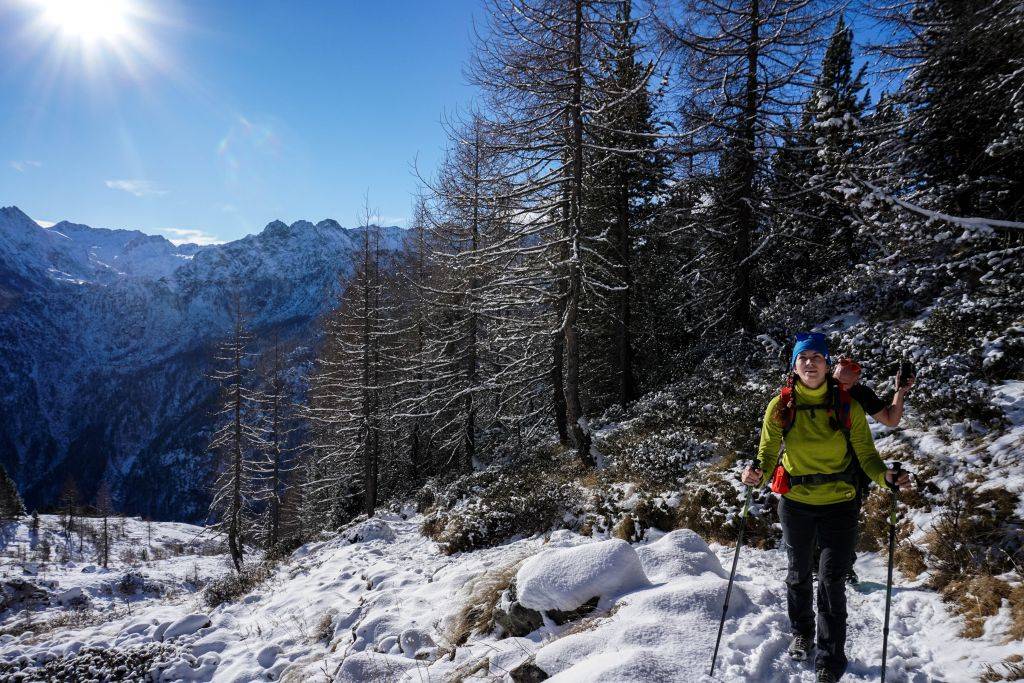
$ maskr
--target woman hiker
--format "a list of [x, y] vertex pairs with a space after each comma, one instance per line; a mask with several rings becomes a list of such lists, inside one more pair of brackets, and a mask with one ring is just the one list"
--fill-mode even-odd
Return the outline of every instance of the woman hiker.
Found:
[[[817, 643], [816, 680], [820, 683], [836, 682], [846, 669], [846, 574], [851, 564], [857, 532], [859, 503], [856, 499], [855, 476], [852, 460], [856, 456], [864, 472], [879, 485], [909, 489], [909, 475], [888, 470], [875, 449], [863, 408], [832, 380], [828, 371], [829, 354], [825, 337], [819, 333], [798, 333], [791, 360], [792, 373], [784, 390], [769, 403], [764, 417], [758, 454], [758, 467], [744, 469], [742, 483], [755, 487], [772, 481], [772, 490], [781, 494], [779, 513], [788, 560], [788, 570], [786, 578], [788, 611], [793, 637], [788, 653], [796, 660], [806, 660]], [[818, 614], [815, 620], [811, 567], [816, 542], [821, 549], [817, 591]], [[786, 448], [778, 464], [783, 442]]]

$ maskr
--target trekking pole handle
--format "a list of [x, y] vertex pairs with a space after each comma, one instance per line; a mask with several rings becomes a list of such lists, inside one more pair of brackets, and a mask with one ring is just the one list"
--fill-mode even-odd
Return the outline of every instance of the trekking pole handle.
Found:
[[899, 485], [898, 483], [900, 475], [905, 472], [900, 462], [894, 461], [889, 469], [893, 472], [893, 478], [892, 482], [887, 482], [888, 486], [892, 491], [897, 492], [899, 491]]

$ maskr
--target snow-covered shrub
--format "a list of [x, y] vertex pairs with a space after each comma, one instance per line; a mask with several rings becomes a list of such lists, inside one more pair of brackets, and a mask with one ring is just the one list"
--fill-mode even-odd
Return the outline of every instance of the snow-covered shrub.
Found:
[[516, 536], [526, 536], [543, 532], [572, 520], [584, 502], [584, 490], [579, 481], [584, 473], [571, 453], [563, 453], [559, 448], [541, 448], [508, 462], [458, 477], [445, 484], [434, 482], [434, 509], [425, 518], [422, 529], [424, 534], [437, 542], [443, 551], [448, 554], [493, 546]]
[[112, 594], [118, 594], [126, 596], [144, 594], [162, 595], [163, 591], [163, 586], [159, 583], [152, 580], [140, 572], [129, 570], [122, 574], [106, 587]]
[[265, 562], [244, 567], [240, 572], [228, 573], [222, 577], [211, 580], [203, 592], [203, 599], [206, 605], [213, 608], [225, 603], [237, 600], [251, 591], [267, 579], [273, 572], [273, 564]]
[[926, 535], [926, 542], [929, 552], [929, 564], [934, 570], [931, 582], [937, 590], [954, 581], [983, 574], [998, 575], [1024, 566], [1024, 521], [1016, 516], [1016, 509], [1019, 504], [1019, 495], [1000, 488], [992, 488], [979, 491], [967, 485], [955, 485], [949, 489], [946, 508]]
[[589, 497], [580, 517], [580, 532], [589, 535], [605, 536], [610, 535], [629, 541], [640, 541], [651, 527], [663, 531], [671, 531], [677, 527], [678, 522], [675, 510], [679, 503], [678, 485], [660, 493], [630, 482], [622, 483], [608, 480], [607, 476], [590, 490]]
[[[681, 503], [678, 508], [678, 526], [694, 530], [706, 540], [727, 544], [734, 544], [738, 534], [738, 524], [744, 501], [737, 473], [731, 470], [708, 468], [690, 477], [683, 486]], [[759, 488], [754, 491], [751, 510], [746, 520], [744, 544], [762, 548], [776, 547], [781, 535], [777, 527], [777, 498], [765, 488]]]
[[713, 459], [716, 453], [711, 445], [684, 432], [676, 424], [675, 428], [642, 435], [631, 431], [608, 440], [602, 444], [612, 475], [620, 480], [639, 482], [655, 486], [674, 486], [697, 463], [703, 463]]
[[568, 512], [579, 507], [580, 491], [576, 485], [545, 482], [536, 474], [508, 473], [478, 495], [471, 497], [449, 510], [435, 512], [425, 520], [423, 529], [425, 534], [437, 542], [445, 554], [475, 550], [493, 546], [517, 536], [527, 536], [546, 531], [562, 521]]

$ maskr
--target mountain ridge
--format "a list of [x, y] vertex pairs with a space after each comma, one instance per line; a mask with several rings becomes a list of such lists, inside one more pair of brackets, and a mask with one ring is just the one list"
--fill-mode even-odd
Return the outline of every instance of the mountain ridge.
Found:
[[[100, 228], [64, 221], [44, 229], [15, 206], [0, 208], [0, 378], [8, 389], [0, 398], [0, 461], [17, 481], [30, 506], [44, 507], [53, 503], [66, 477], [75, 479], [85, 501], [90, 501], [103, 478], [110, 480], [118, 504], [127, 511], [163, 519], [197, 520], [205, 513], [205, 483], [213, 461], [204, 450], [212, 427], [212, 405], [216, 389], [208, 380], [213, 348], [230, 327], [228, 300], [236, 290], [246, 301], [259, 352], [269, 337], [278, 336], [292, 351], [295, 362], [302, 366], [317, 338], [317, 319], [332, 307], [363, 228], [344, 228], [334, 220], [271, 222], [260, 232], [218, 245], [173, 244], [164, 237], [131, 230]], [[401, 249], [404, 230], [381, 226], [386, 250]], [[173, 497], [165, 493], [177, 487], [184, 493]]]

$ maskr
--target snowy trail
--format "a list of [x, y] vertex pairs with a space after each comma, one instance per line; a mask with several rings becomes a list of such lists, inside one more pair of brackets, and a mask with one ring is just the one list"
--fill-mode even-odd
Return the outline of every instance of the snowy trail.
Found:
[[[1011, 654], [1022, 652], [1021, 643], [998, 645], [998, 624], [990, 623], [989, 638], [966, 640], [958, 636], [962, 621], [949, 613], [936, 593], [896, 574], [893, 590], [887, 673], [888, 680], [921, 683], [932, 681], [976, 681], [987, 663], [996, 662]], [[785, 554], [782, 550], [759, 551], [744, 548], [741, 554], [737, 582], [752, 598], [756, 608], [738, 616], [731, 615], [726, 625], [724, 666], [721, 680], [814, 681], [814, 673], [811, 664], [792, 663], [787, 656], [789, 625], [785, 610]], [[858, 587], [847, 589], [848, 629], [847, 653], [850, 663], [843, 681], [877, 681], [880, 675], [886, 572], [885, 556], [872, 553], [860, 553], [856, 568], [861, 581]], [[722, 562], [731, 561], [733, 548], [716, 547]]]
[[[401, 681], [405, 682], [509, 680], [509, 672], [531, 658], [556, 681], [813, 681], [812, 665], [793, 663], [784, 654], [789, 641], [784, 588], [785, 556], [783, 551], [743, 548], [715, 679], [706, 676], [733, 551], [729, 546], [709, 547], [692, 532], [653, 533], [650, 542], [633, 545], [650, 583], [638, 589], [603, 597], [594, 615], [561, 627], [549, 624], [523, 638], [474, 637], [454, 649], [446, 639], [452, 616], [469, 600], [472, 580], [488, 570], [503, 568], [530, 554], [593, 544], [596, 540], [563, 530], [471, 553], [446, 556], [418, 532], [423, 517], [387, 514], [363, 526], [363, 538], [352, 544], [342, 537], [305, 546], [266, 583], [240, 601], [206, 613], [209, 625], [177, 637], [181, 653], [159, 680], [242, 681]], [[983, 639], [966, 641], [956, 636], [961, 624], [945, 610], [937, 594], [901, 579], [894, 591], [889, 674], [891, 681], [976, 681], [986, 665], [1021, 650], [1021, 644], [999, 645], [1002, 615], [990, 621]], [[202, 609], [199, 601], [180, 601], [151, 606], [146, 613], [96, 626], [0, 641], [0, 661], [45, 661], [96, 643], [125, 648], [154, 642], [170, 622]], [[863, 585], [849, 591], [849, 670], [843, 681], [878, 680], [884, 603], [885, 557], [863, 553], [856, 566]]]

